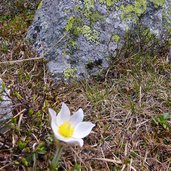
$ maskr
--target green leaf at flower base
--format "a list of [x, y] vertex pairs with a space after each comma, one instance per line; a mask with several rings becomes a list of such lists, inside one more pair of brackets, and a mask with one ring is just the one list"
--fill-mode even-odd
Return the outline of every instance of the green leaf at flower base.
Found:
[[168, 123], [168, 121], [171, 117], [171, 114], [169, 113], [165, 113], [163, 114], [158, 116], [154, 116], [152, 119], [156, 125], [161, 125], [164, 129], [168, 129], [170, 127]]
[[74, 165], [74, 168], [73, 166], [72, 171], [81, 171], [81, 165], [76, 162]]
[[41, 142], [36, 148], [34, 152], [38, 154], [46, 154], [47, 151], [46, 150], [45, 143], [43, 142]]
[[2, 89], [3, 90], [5, 90], [5, 83], [3, 82], [1, 83]]
[[20, 149], [21, 150], [25, 148], [27, 144], [27, 142], [25, 142], [19, 141], [17, 144], [18, 149]]
[[24, 99], [23, 98], [18, 91], [14, 91], [13, 94], [20, 100]]
[[28, 166], [29, 163], [28, 163], [27, 159], [23, 157], [21, 161], [25, 166]]

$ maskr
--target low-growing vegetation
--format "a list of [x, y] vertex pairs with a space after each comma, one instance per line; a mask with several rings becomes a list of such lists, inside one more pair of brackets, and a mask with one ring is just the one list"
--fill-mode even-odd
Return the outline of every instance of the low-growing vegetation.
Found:
[[[96, 124], [91, 134], [85, 140], [85, 144], [82, 148], [66, 146], [63, 151], [61, 160], [59, 170], [76, 171], [84, 170], [103, 171], [122, 171], [126, 170], [143, 171], [167, 171], [171, 170], [171, 65], [169, 61], [168, 50], [168, 44], [156, 53], [150, 53], [146, 46], [141, 43], [137, 51], [128, 43], [124, 46], [128, 49], [121, 49], [125, 52], [119, 54], [118, 58], [113, 60], [109, 68], [101, 75], [90, 80], [68, 83], [61, 82], [57, 84], [54, 82], [46, 67], [46, 61], [38, 56], [31, 49], [31, 45], [24, 41], [25, 33], [33, 18], [33, 11], [26, 8], [12, 15], [0, 17], [0, 76], [4, 81], [6, 86], [10, 91], [10, 95], [13, 105], [13, 118], [7, 122], [8, 129], [5, 132], [0, 134], [0, 170], [48, 170], [55, 151], [54, 140], [53, 134], [50, 125], [48, 110], [49, 106], [58, 112], [61, 107], [61, 102], [65, 102], [70, 108], [72, 112], [78, 110], [79, 106], [84, 110], [86, 120], [89, 120]], [[0, 125], [1, 130], [4, 125]]]

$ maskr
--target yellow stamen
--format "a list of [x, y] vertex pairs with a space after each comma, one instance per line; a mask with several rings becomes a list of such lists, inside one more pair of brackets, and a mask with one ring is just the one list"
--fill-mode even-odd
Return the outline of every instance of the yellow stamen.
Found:
[[58, 129], [59, 134], [60, 134], [65, 137], [68, 138], [72, 136], [74, 131], [74, 128], [72, 128], [70, 123], [68, 122], [64, 122], [63, 124], [59, 126], [59, 131]]

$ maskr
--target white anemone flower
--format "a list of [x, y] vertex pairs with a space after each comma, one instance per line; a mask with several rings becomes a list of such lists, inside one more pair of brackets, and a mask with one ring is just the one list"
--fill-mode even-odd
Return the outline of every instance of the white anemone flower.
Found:
[[62, 103], [62, 107], [57, 116], [56, 113], [53, 109], [49, 108], [49, 112], [51, 117], [51, 126], [55, 136], [55, 138], [68, 144], [75, 144], [80, 146], [81, 147], [83, 146], [83, 142], [84, 143], [82, 138], [86, 137], [90, 133], [92, 129], [95, 125], [90, 122], [83, 122], [83, 118], [84, 116], [83, 111], [81, 108], [71, 116], [70, 114], [70, 110], [69, 109], [65, 103]]

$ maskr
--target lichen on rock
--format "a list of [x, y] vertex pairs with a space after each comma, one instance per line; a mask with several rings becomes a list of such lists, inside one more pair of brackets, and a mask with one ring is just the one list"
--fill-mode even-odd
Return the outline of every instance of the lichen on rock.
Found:
[[89, 26], [85, 25], [84, 25], [81, 30], [82, 30], [81, 33], [85, 36], [87, 40], [94, 43], [98, 43], [99, 35], [98, 31], [94, 30], [96, 29], [92, 30]]
[[[34, 45], [35, 50], [41, 55], [45, 57], [48, 61], [48, 67], [56, 79], [57, 80], [61, 79], [68, 68], [76, 68], [77, 77], [80, 78], [87, 73], [91, 75], [108, 66], [109, 62], [109, 57], [115, 57], [117, 51], [123, 47], [125, 43], [125, 34], [128, 32], [133, 30], [141, 25], [141, 27], [148, 28], [151, 33], [163, 41], [163, 37], [167, 38], [169, 34], [171, 17], [170, 11], [171, 5], [170, 0], [132, 0], [128, 1], [106, 0], [82, 0], [84, 1], [76, 0], [60, 0], [56, 1], [52, 0], [44, 0], [41, 8], [37, 12], [33, 23], [28, 30], [27, 38], [31, 40]], [[100, 65], [92, 64], [96, 61], [103, 61], [98, 64]], [[87, 71], [87, 66], [90, 62], [91, 60], [91, 66]]]
[[150, 0], [150, 2], [152, 2], [155, 8], [162, 7], [164, 5], [165, 1], [166, 0]]

